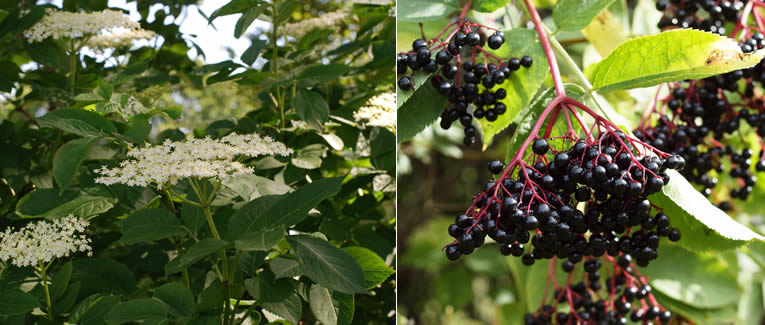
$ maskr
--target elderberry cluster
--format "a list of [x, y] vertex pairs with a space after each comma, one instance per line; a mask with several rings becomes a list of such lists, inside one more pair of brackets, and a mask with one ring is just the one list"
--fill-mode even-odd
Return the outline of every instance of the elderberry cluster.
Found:
[[[592, 259], [585, 262], [584, 267], [587, 276], [583, 281], [555, 290], [553, 295], [555, 306], [549, 304], [543, 305], [541, 309], [534, 313], [527, 313], [524, 319], [526, 325], [563, 324], [628, 324], [628, 320], [635, 322], [647, 322], [655, 320], [665, 323], [671, 319], [672, 313], [657, 304], [652, 303], [651, 296], [651, 287], [643, 283], [634, 273], [630, 255], [622, 255], [614, 265], [614, 276], [603, 279], [600, 274], [601, 259]], [[597, 294], [603, 286], [604, 282], [609, 296], [603, 298]], [[569, 306], [569, 311], [559, 311], [558, 305]]]
[[[413, 76], [406, 75], [409, 70], [414, 71], [423, 70], [433, 74], [430, 80], [432, 85], [441, 95], [448, 96], [449, 101], [441, 115], [440, 126], [444, 129], [449, 129], [454, 122], [459, 121], [464, 127], [464, 143], [469, 146], [475, 142], [477, 129], [473, 125], [473, 119], [485, 119], [492, 122], [507, 111], [506, 105], [501, 102], [508, 94], [506, 89], [500, 86], [516, 71], [522, 67], [528, 68], [534, 63], [530, 55], [519, 58], [510, 58], [505, 63], [496, 59], [489, 61], [494, 63], [476, 63], [476, 56], [483, 53], [483, 47], [487, 45], [492, 49], [499, 49], [505, 42], [504, 32], [496, 31], [486, 38], [483, 29], [479, 27], [467, 33], [459, 31], [446, 43], [441, 43], [430, 48], [425, 40], [417, 39], [413, 42], [411, 52], [399, 54], [397, 60], [397, 70], [399, 75], [398, 86], [401, 90], [409, 90], [414, 87]], [[473, 60], [461, 60], [465, 55], [472, 56]], [[468, 112], [472, 103], [472, 113]]]
[[[465, 214], [460, 214], [447, 231], [456, 241], [446, 246], [446, 256], [453, 261], [483, 245], [487, 235], [499, 244], [502, 255], [521, 256], [523, 264], [530, 265], [536, 260], [557, 257], [568, 260], [572, 266], [582, 261], [583, 257], [628, 254], [635, 257], [637, 265], [644, 266], [658, 256], [659, 237], [664, 236], [673, 241], [681, 239], [678, 230], [670, 227], [669, 218], [661, 212], [651, 214], [652, 207], [646, 196], [661, 190], [669, 181], [666, 169], [682, 169], [686, 162], [681, 156], [635, 158], [632, 153], [634, 149], [621, 131], [602, 133], [593, 138], [580, 139], [566, 150], [554, 152], [545, 139], [535, 139], [532, 149], [537, 158], [533, 165], [520, 166], [516, 180], [506, 173], [486, 184], [483, 192], [476, 193], [472, 205]], [[505, 168], [498, 160], [489, 163], [489, 171], [498, 175]], [[551, 151], [553, 158], [548, 163], [545, 155]], [[580, 203], [586, 203], [584, 210], [576, 209]], [[531, 241], [531, 248], [523, 247]]]
[[740, 13], [744, 7], [746, 1], [740, 0], [727, 1], [709, 0], [658, 0], [655, 8], [665, 14], [658, 23], [658, 27], [662, 29], [668, 27], [692, 28], [711, 32], [723, 35], [727, 33], [725, 26], [726, 23], [735, 23], [740, 17]]

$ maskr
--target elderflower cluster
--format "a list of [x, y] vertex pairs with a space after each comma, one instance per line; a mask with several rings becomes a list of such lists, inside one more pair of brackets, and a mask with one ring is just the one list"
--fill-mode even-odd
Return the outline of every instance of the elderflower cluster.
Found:
[[61, 11], [49, 9], [41, 20], [30, 28], [24, 32], [30, 42], [40, 42], [49, 37], [54, 39], [69, 38], [79, 38], [87, 36], [96, 35], [106, 32], [111, 32], [120, 29], [124, 29], [132, 31], [140, 30], [139, 23], [131, 20], [120, 11], [110, 10], [105, 10], [98, 12], [73, 12]]
[[91, 240], [82, 233], [88, 225], [88, 221], [70, 215], [50, 222], [43, 220], [31, 223], [17, 231], [9, 228], [0, 234], [0, 260], [6, 261], [11, 260], [13, 264], [19, 267], [34, 266], [49, 262], [55, 258], [65, 257], [72, 253], [81, 252], [87, 252], [88, 256], [92, 256]]
[[391, 132], [395, 132], [396, 120], [396, 95], [390, 91], [376, 96], [372, 98], [362, 107], [353, 114], [356, 121], [367, 120], [366, 125], [382, 127], [389, 129]]
[[138, 30], [130, 30], [125, 32], [99, 35], [90, 38], [86, 44], [89, 48], [98, 53], [103, 53], [108, 49], [128, 48], [132, 46], [133, 42], [139, 40], [147, 40], [153, 38], [156, 34], [152, 31], [140, 29]]
[[307, 19], [294, 23], [287, 24], [279, 28], [287, 34], [298, 39], [304, 36], [309, 32], [316, 29], [321, 29], [336, 28], [336, 26], [340, 24], [346, 19], [350, 17], [350, 11], [344, 8], [333, 12], [326, 13], [314, 18]]
[[201, 178], [214, 178], [222, 181], [238, 175], [248, 174], [255, 171], [251, 168], [233, 160], [236, 156], [242, 156], [255, 157], [263, 155], [276, 155], [287, 156], [294, 152], [283, 144], [268, 137], [261, 137], [254, 134], [242, 135], [233, 133], [217, 140], [209, 138], [199, 139], [192, 139], [180, 142], [174, 142], [167, 140], [161, 145], [148, 146], [141, 148], [131, 148], [127, 155], [133, 159], [126, 160], [120, 163], [119, 167], [113, 168], [102, 167], [94, 171], [102, 175], [94, 181], [107, 185], [118, 183], [133, 186], [147, 186], [151, 184], [157, 184], [160, 188], [165, 184], [175, 185], [179, 180], [192, 177]]

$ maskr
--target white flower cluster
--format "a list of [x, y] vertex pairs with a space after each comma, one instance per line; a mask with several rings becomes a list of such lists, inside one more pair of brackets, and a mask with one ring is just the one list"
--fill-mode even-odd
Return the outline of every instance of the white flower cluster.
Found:
[[109, 47], [107, 45], [122, 46], [136, 39], [147, 39], [154, 36], [153, 32], [141, 29], [139, 23], [131, 20], [122, 12], [114, 10], [105, 10], [98, 12], [72, 12], [53, 10], [49, 9], [40, 21], [24, 32], [30, 42], [39, 42], [48, 38], [58, 39], [67, 38], [72, 39], [93, 36], [95, 40], [89, 45], [99, 48]]
[[367, 104], [354, 113], [354, 117], [356, 121], [365, 120], [369, 120], [365, 125], [383, 127], [395, 132], [397, 111], [396, 107], [396, 95], [390, 91], [376, 96], [370, 99]]
[[279, 28], [286, 34], [295, 37], [296, 39], [300, 39], [309, 32], [316, 29], [321, 29], [334, 28], [346, 19], [350, 17], [350, 10], [345, 8], [332, 12], [326, 13], [314, 18], [307, 19], [294, 23], [287, 24]]
[[135, 96], [130, 96], [127, 101], [126, 105], [123, 106], [120, 110], [125, 117], [128, 118], [139, 114], [148, 113], [150, 110], [145, 107]]
[[89, 48], [98, 53], [103, 53], [108, 49], [128, 48], [132, 46], [134, 41], [141, 40], [147, 40], [153, 38], [156, 34], [152, 31], [140, 29], [138, 30], [130, 30], [125, 32], [100, 35], [95, 36], [89, 39], [86, 45]]
[[141, 148], [131, 148], [127, 155], [132, 158], [121, 162], [119, 167], [110, 169], [104, 166], [94, 172], [103, 175], [94, 180], [98, 183], [109, 185], [117, 183], [132, 186], [147, 186], [151, 184], [157, 184], [160, 188], [165, 184], [175, 185], [179, 180], [190, 177], [205, 178], [215, 178], [222, 181], [234, 176], [255, 172], [252, 168], [234, 161], [234, 157], [241, 156], [257, 157], [263, 155], [277, 155], [286, 156], [292, 154], [292, 149], [287, 148], [283, 143], [276, 141], [269, 137], [261, 137], [254, 134], [242, 135], [233, 133], [218, 140], [209, 138], [201, 139], [192, 139], [181, 142], [173, 142], [167, 139], [162, 145], [148, 146]]
[[0, 234], [0, 260], [7, 261], [12, 258], [12, 263], [18, 267], [33, 266], [49, 262], [54, 259], [67, 256], [71, 253], [82, 252], [88, 252], [88, 256], [92, 256], [91, 240], [82, 234], [90, 222], [70, 215], [50, 222], [43, 220], [31, 223], [17, 231], [9, 228]]

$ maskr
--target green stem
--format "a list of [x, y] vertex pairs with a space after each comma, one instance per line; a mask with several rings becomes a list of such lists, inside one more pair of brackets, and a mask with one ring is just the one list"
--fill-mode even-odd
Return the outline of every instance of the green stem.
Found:
[[41, 280], [44, 290], [46, 301], [47, 316], [50, 321], [53, 321], [52, 305], [50, 296], [48, 283], [47, 276], [47, 269], [49, 265], [44, 265], [42, 261], [41, 262], [38, 270], [41, 274]]
[[[219, 186], [217, 182], [210, 194], [209, 195], [200, 188], [198, 180], [194, 178], [191, 178], [191, 184], [192, 188], [197, 195], [200, 201], [199, 203], [204, 214], [211, 232], [215, 239], [220, 240], [221, 238], [213, 219], [210, 210], [210, 204], [216, 193]], [[228, 270], [228, 263], [225, 248], [220, 250], [219, 254], [220, 254], [222, 262], [222, 269], [220, 272], [221, 281], [224, 286], [225, 292], [225, 306], [223, 318], [224, 324], [228, 324], [227, 320], [230, 307], [230, 303], [229, 298], [230, 294], [230, 290]]]
[[69, 86], [70, 94], [74, 94], [77, 66], [78, 54], [78, 50], [75, 46], [73, 38], [70, 42], [70, 67]]
[[[276, 74], [278, 70], [278, 48], [277, 44], [278, 34], [278, 24], [272, 24], [272, 43], [273, 51], [271, 63], [271, 71]], [[284, 128], [286, 124], [285, 121], [284, 107], [283, 96], [281, 93], [281, 86], [277, 85], [276, 88], [277, 98], [279, 102], [279, 107], [281, 122], [281, 128]], [[278, 17], [278, 12], [277, 14], [278, 9], [277, 0], [272, 0], [272, 17]]]

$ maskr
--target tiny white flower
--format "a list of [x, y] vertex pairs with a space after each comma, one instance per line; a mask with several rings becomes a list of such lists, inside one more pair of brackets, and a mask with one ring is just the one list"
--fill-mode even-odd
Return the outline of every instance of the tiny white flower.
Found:
[[65, 257], [77, 252], [87, 252], [88, 256], [92, 256], [91, 240], [82, 233], [88, 225], [88, 221], [70, 215], [56, 220], [50, 221], [43, 220], [31, 223], [17, 231], [10, 227], [0, 234], [0, 260], [7, 261], [12, 259], [11, 263], [19, 267], [34, 266], [49, 262], [55, 258]]
[[264, 155], [276, 155], [287, 156], [293, 153], [292, 149], [288, 148], [282, 143], [274, 140], [269, 137], [261, 137], [255, 134], [242, 135], [233, 133], [217, 140], [209, 138], [199, 139], [194, 138], [179, 142], [173, 142], [168, 139], [161, 145], [147, 145], [142, 148], [131, 148], [127, 154], [130, 159], [121, 162], [119, 167], [109, 169], [104, 166], [93, 171], [101, 175], [95, 181], [102, 184], [108, 185], [117, 183], [132, 186], [147, 186], [151, 184], [157, 184], [160, 188], [165, 184], [175, 185], [179, 180], [191, 177], [202, 178], [214, 178], [220, 180], [225, 180], [235, 176], [251, 173], [255, 170], [233, 160], [239, 156], [257, 157]]
[[396, 101], [396, 95], [390, 91], [371, 98], [367, 103], [356, 112], [354, 114], [355, 121], [367, 120], [366, 125], [373, 126], [383, 127], [395, 133], [396, 121], [396, 114], [397, 110]]

